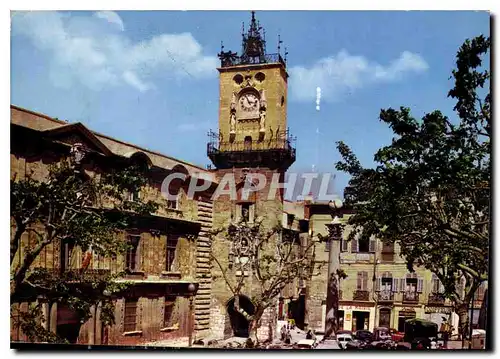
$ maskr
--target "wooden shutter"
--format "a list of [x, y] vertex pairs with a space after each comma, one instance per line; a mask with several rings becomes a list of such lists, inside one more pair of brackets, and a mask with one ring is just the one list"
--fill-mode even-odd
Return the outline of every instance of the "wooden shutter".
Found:
[[396, 278], [392, 278], [392, 292], [397, 292], [398, 290], [398, 284], [399, 280]]
[[358, 252], [358, 240], [357, 238], [353, 238], [351, 242], [351, 252], [354, 253]]
[[376, 279], [375, 286], [376, 284], [375, 291], [380, 291], [382, 278], [381, 277], [377, 277]]
[[399, 290], [400, 292], [404, 292], [405, 291], [406, 283], [406, 278], [400, 278], [399, 283], [400, 281]]
[[358, 272], [357, 275], [357, 290], [362, 290], [363, 280], [363, 276], [362, 272]]
[[423, 280], [421, 279], [417, 279], [417, 293], [422, 293], [423, 289]]
[[367, 289], [368, 291], [368, 273], [366, 272], [362, 272], [363, 274], [363, 285], [362, 290], [366, 291]]
[[438, 293], [443, 294], [445, 291], [444, 285], [438, 280], [439, 282]]
[[347, 252], [348, 250], [348, 241], [344, 239], [342, 239], [342, 245], [341, 249], [343, 252]]
[[369, 251], [370, 253], [374, 253], [376, 250], [376, 239], [370, 239], [369, 242]]
[[128, 332], [135, 331], [137, 327], [137, 308], [138, 300], [135, 298], [131, 299], [127, 299], [126, 298], [124, 308], [125, 306], [124, 313], [124, 332]]

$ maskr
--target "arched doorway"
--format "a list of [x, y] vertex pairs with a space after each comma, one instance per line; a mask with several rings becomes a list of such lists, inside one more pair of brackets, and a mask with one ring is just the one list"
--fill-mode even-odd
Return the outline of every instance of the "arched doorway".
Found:
[[[230, 321], [234, 336], [239, 337], [249, 337], [249, 322], [242, 314], [237, 311], [234, 307], [235, 298], [233, 297], [228, 301], [227, 306], [227, 312], [229, 316]], [[255, 312], [255, 308], [253, 304], [249, 298], [243, 295], [239, 295], [239, 305], [244, 311], [250, 315], [253, 315]]]
[[57, 309], [57, 321], [56, 334], [60, 337], [65, 339], [72, 344], [77, 343], [80, 331], [81, 324], [80, 319], [76, 312], [75, 312], [68, 307], [64, 305], [60, 305]]
[[391, 310], [390, 308], [380, 308], [379, 311], [379, 327], [383, 327], [390, 328]]

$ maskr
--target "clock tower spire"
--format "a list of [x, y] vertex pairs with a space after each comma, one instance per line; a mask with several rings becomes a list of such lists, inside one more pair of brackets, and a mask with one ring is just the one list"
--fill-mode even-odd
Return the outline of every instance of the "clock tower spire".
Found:
[[221, 61], [219, 69], [220, 82], [219, 132], [209, 132], [208, 155], [217, 168], [252, 167], [263, 167], [286, 170], [295, 160], [294, 138], [288, 133], [286, 116], [287, 88], [288, 75], [285, 62], [279, 53], [267, 53], [264, 32], [252, 11], [250, 24], [246, 33], [243, 25], [241, 54], [225, 50], [223, 45], [218, 56]]

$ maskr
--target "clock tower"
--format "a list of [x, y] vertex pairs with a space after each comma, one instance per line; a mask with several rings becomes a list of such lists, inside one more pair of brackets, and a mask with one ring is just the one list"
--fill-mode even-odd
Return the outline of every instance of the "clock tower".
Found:
[[[218, 131], [210, 131], [207, 152], [215, 167], [215, 171], [220, 188], [227, 184], [236, 186], [235, 196], [224, 194], [213, 199], [213, 227], [218, 229], [226, 227], [228, 222], [244, 221], [251, 224], [260, 221], [262, 230], [270, 231], [283, 221], [283, 190], [271, 189], [273, 181], [283, 183], [285, 171], [295, 162], [294, 140], [290, 135], [287, 128], [287, 86], [288, 74], [286, 68], [286, 62], [279, 53], [279, 40], [277, 53], [267, 53], [264, 33], [252, 13], [251, 22], [247, 32], [243, 29], [241, 54], [225, 51], [223, 46], [218, 56], [221, 61], [219, 69], [220, 87]], [[248, 320], [233, 308], [237, 299], [229, 289], [218, 268], [215, 264], [212, 268], [213, 281], [211, 285], [211, 329], [216, 336], [248, 335]], [[220, 236], [212, 241], [212, 251], [217, 257], [219, 262], [227, 265], [228, 270], [226, 274], [234, 279], [244, 277], [244, 286], [238, 301], [240, 306], [248, 313], [252, 313], [253, 308], [252, 299], [262, 290], [249, 265], [243, 270], [234, 269], [232, 262], [247, 263], [243, 257], [236, 258], [233, 249], [238, 245], [229, 238]], [[262, 341], [272, 334], [268, 329], [275, 326], [277, 307], [269, 307], [264, 314], [258, 334]], [[266, 179], [266, 184], [253, 187], [253, 192], [247, 197], [242, 195], [242, 188], [254, 185], [251, 174], [257, 174]], [[227, 177], [232, 178], [232, 182], [224, 182]], [[280, 238], [276, 233], [273, 240]]]
[[219, 132], [209, 132], [208, 156], [218, 169], [264, 167], [274, 169], [286, 170], [295, 160], [294, 139], [289, 135], [287, 127], [287, 83], [288, 75], [285, 61], [278, 52], [273, 54], [266, 53], [266, 43], [262, 29], [256, 20], [253, 11], [248, 33], [242, 33], [242, 52], [240, 56], [230, 51], [224, 52], [224, 46], [218, 55], [222, 63], [218, 70], [220, 75]]

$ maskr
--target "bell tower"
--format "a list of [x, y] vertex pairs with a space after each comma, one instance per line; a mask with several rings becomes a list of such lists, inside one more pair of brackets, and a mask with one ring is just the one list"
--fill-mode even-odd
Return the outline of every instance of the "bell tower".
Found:
[[[225, 52], [223, 47], [218, 55], [221, 61], [219, 69], [220, 81], [219, 128], [217, 132], [209, 131], [209, 140], [207, 148], [208, 156], [216, 167], [215, 171], [220, 187], [235, 186], [233, 195], [225, 193], [213, 199], [213, 228], [223, 228], [230, 222], [261, 223], [261, 230], [272, 231], [283, 221], [283, 191], [273, 188], [272, 183], [276, 179], [283, 183], [285, 172], [295, 160], [295, 150], [293, 140], [287, 129], [287, 79], [286, 62], [279, 53], [270, 54], [266, 52], [266, 44], [264, 32], [256, 20], [253, 12], [247, 33], [243, 27], [241, 55], [230, 51]], [[213, 313], [211, 320], [212, 331], [223, 337], [236, 335], [248, 329], [248, 323], [244, 316], [234, 310], [235, 299], [215, 265], [213, 269], [214, 278], [211, 288]], [[222, 235], [212, 241], [212, 252], [217, 254], [219, 262], [227, 264], [227, 277], [242, 279], [244, 284], [239, 302], [249, 314], [253, 309], [251, 299], [261, 291], [260, 283], [249, 266], [244, 267], [246, 262], [245, 257], [235, 258], [234, 250], [240, 243]], [[268, 329], [276, 326], [274, 313], [277, 309], [271, 306], [264, 313], [258, 336], [263, 340], [273, 333]], [[252, 190], [249, 196], [244, 195], [246, 187]], [[256, 177], [265, 178], [265, 183], [259, 180], [255, 183]], [[243, 267], [232, 265], [237, 262], [243, 263]], [[271, 240], [276, 240], [280, 236], [276, 236]], [[251, 247], [254, 243], [248, 243]]]
[[294, 139], [289, 133], [287, 127], [287, 79], [286, 62], [279, 53], [280, 40], [278, 44], [278, 53], [267, 54], [266, 47], [265, 33], [252, 12], [250, 25], [246, 34], [243, 26], [241, 55], [229, 51], [225, 52], [223, 45], [218, 56], [221, 61], [219, 72], [220, 95], [219, 112], [219, 132], [209, 132], [208, 156], [218, 169], [245, 167], [262, 167], [285, 170], [295, 161]]

